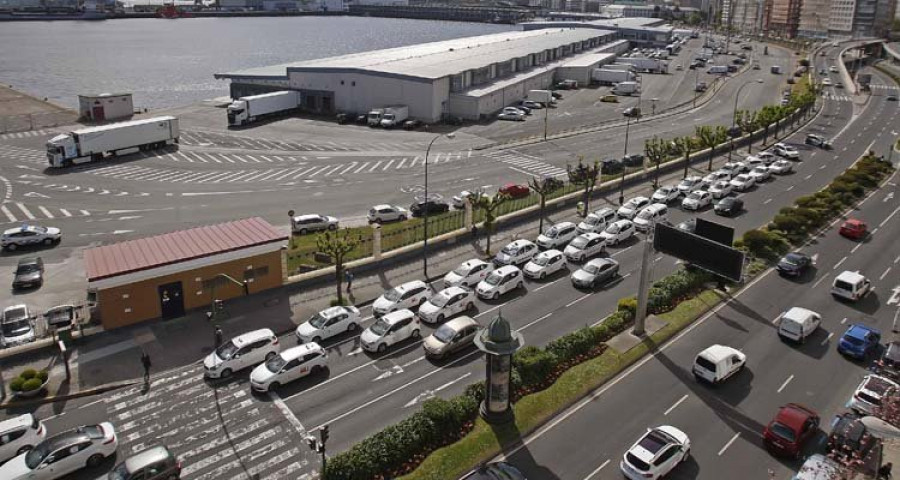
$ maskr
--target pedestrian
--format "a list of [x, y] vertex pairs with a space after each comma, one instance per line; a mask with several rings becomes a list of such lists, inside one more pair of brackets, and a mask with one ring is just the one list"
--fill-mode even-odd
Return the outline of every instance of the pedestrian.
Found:
[[473, 243], [478, 241], [478, 230], [477, 225], [473, 224], [471, 230]]
[[214, 330], [214, 334], [215, 348], [217, 349], [221, 346], [223, 338], [223, 335], [221, 330], [219, 326], [217, 325], [216, 325]]
[[350, 269], [346, 269], [348, 270], [345, 270], [344, 276], [346, 283], [346, 288], [348, 292], [350, 292], [352, 288], [352, 284], [354, 277], [354, 276]]
[[146, 351], [145, 352], [142, 348], [141, 361], [144, 371], [144, 381], [145, 385], [149, 385], [150, 381], [150, 375], [151, 361], [149, 356]]
[[888, 462], [879, 468], [878, 473], [878, 479], [888, 479], [892, 478], [892, 463]]

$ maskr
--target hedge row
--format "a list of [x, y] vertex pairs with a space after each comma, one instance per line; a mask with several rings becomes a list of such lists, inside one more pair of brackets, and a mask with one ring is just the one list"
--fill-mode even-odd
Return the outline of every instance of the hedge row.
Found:
[[[478, 413], [478, 405], [484, 397], [484, 383], [480, 382], [467, 387], [465, 393], [449, 400], [434, 398], [424, 403], [422, 411], [365, 439], [348, 450], [329, 459], [324, 477], [328, 480], [364, 480], [393, 478], [412, 471], [429, 454], [438, 448], [458, 440], [469, 432]], [[617, 311], [607, 317], [602, 324], [577, 330], [552, 341], [546, 347], [526, 346], [514, 355], [511, 379], [513, 401], [532, 393], [548, 388], [569, 368], [599, 355], [607, 348], [605, 342], [624, 331], [632, 324], [636, 303], [634, 297], [620, 300]], [[697, 293], [710, 278], [707, 273], [682, 269], [655, 283], [651, 290], [648, 308], [651, 313], [661, 313], [671, 310], [682, 300]]]
[[769, 224], [759, 229], [750, 230], [734, 243], [736, 247], [744, 249], [753, 256], [769, 260], [776, 259], [788, 251], [793, 246], [801, 244], [808, 236], [826, 225], [870, 191], [876, 188], [883, 179], [894, 170], [889, 163], [882, 161], [870, 152], [853, 166], [837, 177], [825, 188], [814, 194], [797, 198], [793, 206], [782, 208]]

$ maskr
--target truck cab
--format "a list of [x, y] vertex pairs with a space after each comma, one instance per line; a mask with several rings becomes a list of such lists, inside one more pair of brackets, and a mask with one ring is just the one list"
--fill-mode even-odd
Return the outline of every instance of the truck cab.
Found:
[[236, 100], [227, 107], [227, 118], [229, 126], [239, 126], [244, 124], [248, 119], [248, 113], [247, 102], [243, 100]]
[[70, 159], [78, 156], [77, 147], [74, 139], [71, 134], [60, 134], [50, 139], [46, 144], [48, 161], [51, 167], [61, 167]]
[[368, 114], [368, 126], [373, 127], [381, 126], [380, 125], [384, 115], [384, 109], [372, 109]]

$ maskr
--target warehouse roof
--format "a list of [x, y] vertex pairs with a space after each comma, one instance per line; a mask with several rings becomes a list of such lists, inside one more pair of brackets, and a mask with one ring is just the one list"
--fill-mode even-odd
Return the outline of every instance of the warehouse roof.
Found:
[[306, 72], [348, 71], [373, 72], [405, 77], [436, 79], [483, 67], [566, 45], [602, 36], [612, 36], [615, 32], [565, 28], [530, 31], [514, 31], [373, 51], [232, 72], [216, 74], [216, 78], [269, 77], [286, 77], [287, 71]]
[[135, 272], [164, 266], [256, 246], [285, 240], [287, 237], [261, 218], [255, 217], [220, 224], [201, 227], [87, 249], [85, 255], [86, 273], [88, 281], [94, 281]]
[[591, 53], [577, 56], [568, 61], [564, 62], [561, 66], [570, 68], [589, 67], [596, 65], [607, 60], [612, 60], [616, 55], [612, 53]]

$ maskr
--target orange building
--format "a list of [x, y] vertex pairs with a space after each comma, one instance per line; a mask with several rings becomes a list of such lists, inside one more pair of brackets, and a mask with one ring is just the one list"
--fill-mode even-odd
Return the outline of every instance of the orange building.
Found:
[[214, 297], [221, 300], [244, 295], [244, 288], [228, 280], [225, 275], [245, 284], [249, 294], [283, 285], [284, 271], [283, 250], [287, 237], [261, 218], [251, 218], [202, 227], [87, 249], [85, 253], [86, 273], [89, 291], [95, 294], [100, 321], [107, 330], [157, 318], [169, 319], [183, 316], [186, 311], [210, 306]]

